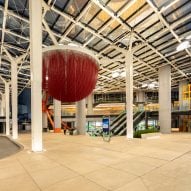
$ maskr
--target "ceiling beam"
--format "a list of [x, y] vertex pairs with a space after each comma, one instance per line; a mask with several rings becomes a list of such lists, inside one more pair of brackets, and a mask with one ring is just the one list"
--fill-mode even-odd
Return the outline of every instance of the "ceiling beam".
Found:
[[1, 46], [0, 53], [2, 56], [3, 48], [5, 34], [5, 29], [6, 25], [7, 17], [8, 4], [9, 0], [5, 0], [5, 2], [3, 16], [2, 30], [1, 41]]

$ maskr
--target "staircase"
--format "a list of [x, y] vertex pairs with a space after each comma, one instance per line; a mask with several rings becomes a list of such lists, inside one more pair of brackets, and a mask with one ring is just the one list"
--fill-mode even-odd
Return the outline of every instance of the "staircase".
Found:
[[[117, 136], [126, 135], [126, 128], [127, 124], [126, 119], [126, 111], [124, 111], [115, 118], [110, 127], [110, 131], [111, 131], [113, 135], [119, 135]], [[134, 121], [133, 119], [133, 124], [134, 128], [141, 122], [145, 115], [145, 112], [143, 111], [139, 111], [135, 113], [134, 113], [133, 117]]]

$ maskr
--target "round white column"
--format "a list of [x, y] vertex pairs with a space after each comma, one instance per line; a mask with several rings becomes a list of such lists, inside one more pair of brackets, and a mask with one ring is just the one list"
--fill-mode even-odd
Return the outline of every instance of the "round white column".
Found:
[[9, 110], [10, 104], [10, 97], [9, 96], [10, 92], [9, 87], [9, 83], [5, 83], [5, 102], [6, 112], [5, 110], [6, 116], [6, 135], [9, 136], [10, 134], [10, 117], [9, 119], [10, 115], [9, 116], [10, 113], [10, 108]]
[[31, 0], [33, 1], [29, 1], [30, 33], [30, 51], [31, 73], [31, 106], [32, 138], [32, 151], [38, 152], [43, 150], [42, 141], [42, 1], [36, 0]]
[[13, 139], [17, 139], [18, 137], [18, 118], [17, 120], [18, 112], [18, 102], [17, 85], [17, 63], [13, 62], [11, 62], [11, 82], [12, 98], [12, 135]]
[[55, 132], [61, 132], [61, 101], [54, 99], [54, 120]]
[[90, 94], [87, 98], [87, 115], [93, 115], [93, 94]]
[[131, 51], [132, 50], [129, 50], [126, 55], [126, 105], [127, 127], [127, 138], [133, 138], [133, 55]]
[[137, 102], [141, 102], [141, 103], [145, 102], [145, 92], [141, 90], [139, 91], [137, 91], [136, 94], [137, 98]]
[[169, 65], [167, 65], [160, 68], [159, 69], [159, 121], [160, 129], [161, 133], [170, 133], [171, 131], [171, 66]]
[[136, 95], [138, 106], [139, 111], [142, 110], [144, 110], [145, 94], [145, 92], [141, 90], [139, 91], [138, 92], [137, 90]]
[[86, 108], [85, 99], [82, 100], [77, 102], [76, 105], [76, 127], [78, 131], [79, 134], [81, 135], [85, 135], [86, 131]]

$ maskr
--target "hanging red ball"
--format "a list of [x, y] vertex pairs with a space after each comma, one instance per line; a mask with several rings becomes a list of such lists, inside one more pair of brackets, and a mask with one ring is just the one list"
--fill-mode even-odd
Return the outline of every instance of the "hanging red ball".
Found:
[[43, 89], [47, 91], [49, 95], [58, 100], [65, 102], [75, 102], [80, 100], [88, 96], [92, 92], [96, 85], [99, 67], [96, 59], [85, 53], [80, 51], [69, 49], [61, 49], [59, 50], [51, 50], [44, 52], [43, 57], [43, 76], [42, 83]]

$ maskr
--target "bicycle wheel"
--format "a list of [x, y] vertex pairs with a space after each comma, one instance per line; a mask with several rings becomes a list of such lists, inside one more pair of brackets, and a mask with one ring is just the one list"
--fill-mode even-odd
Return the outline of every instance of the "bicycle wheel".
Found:
[[104, 133], [103, 131], [102, 135], [103, 141], [108, 142], [110, 142], [111, 138], [111, 134], [109, 133]]

